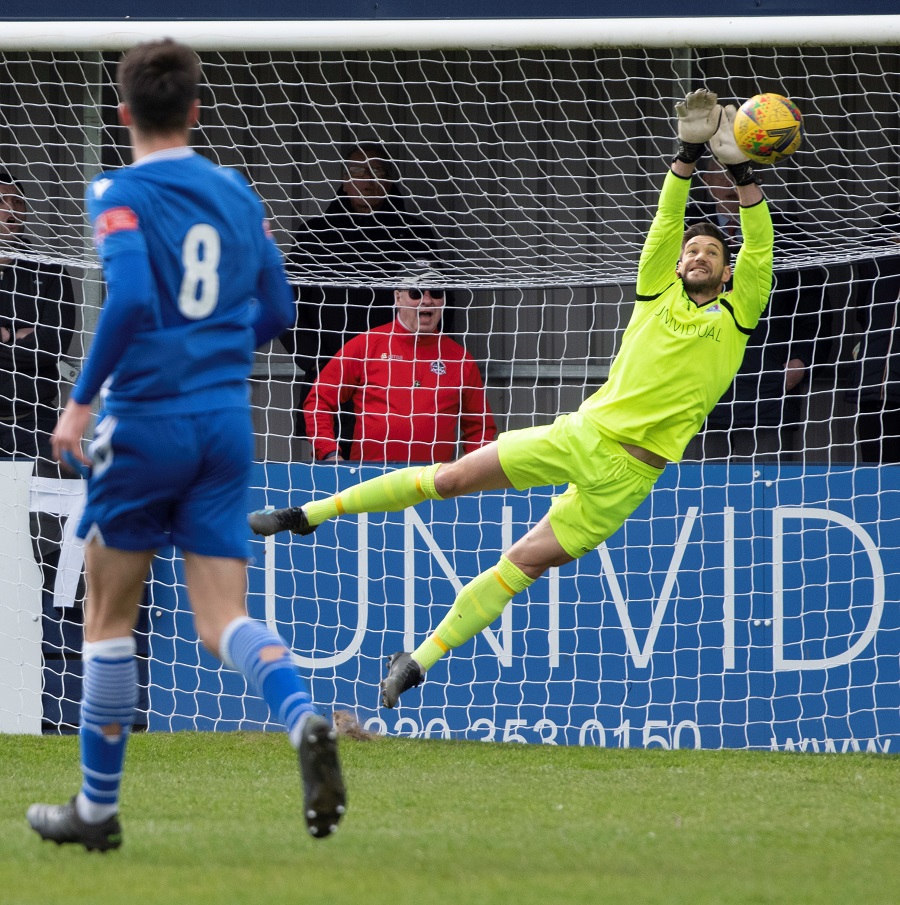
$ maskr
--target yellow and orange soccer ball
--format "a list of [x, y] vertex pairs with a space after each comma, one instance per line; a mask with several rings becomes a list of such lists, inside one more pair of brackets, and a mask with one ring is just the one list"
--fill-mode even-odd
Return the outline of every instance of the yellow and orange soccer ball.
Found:
[[741, 105], [736, 114], [734, 125], [734, 134], [738, 146], [749, 159], [759, 164], [773, 164], [793, 154], [800, 146], [803, 140], [802, 118], [799, 108], [789, 99], [776, 93], [765, 93], [754, 96]]

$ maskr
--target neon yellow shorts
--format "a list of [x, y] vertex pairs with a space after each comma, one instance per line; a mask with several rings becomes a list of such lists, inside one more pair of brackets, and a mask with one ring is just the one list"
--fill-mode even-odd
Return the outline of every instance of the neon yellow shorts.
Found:
[[568, 484], [567, 490], [553, 498], [549, 514], [550, 524], [561, 546], [574, 558], [581, 557], [611, 536], [646, 498], [662, 471], [637, 459], [624, 450], [618, 442], [604, 435], [577, 411], [559, 417], [552, 424], [506, 432], [498, 436], [498, 452], [502, 468], [517, 490], [540, 486]]

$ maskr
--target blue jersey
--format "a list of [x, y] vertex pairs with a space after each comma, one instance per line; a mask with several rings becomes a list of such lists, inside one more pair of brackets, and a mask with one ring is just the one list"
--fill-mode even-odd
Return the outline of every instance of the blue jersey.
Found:
[[248, 405], [247, 382], [255, 346], [274, 337], [293, 322], [293, 298], [285, 278], [281, 257], [267, 229], [261, 201], [237, 172], [216, 166], [185, 146], [147, 155], [134, 164], [95, 178], [87, 189], [87, 206], [109, 291], [89, 357], [72, 395], [77, 403], [88, 404], [106, 381], [105, 409], [112, 414], [156, 415], [200, 412]]

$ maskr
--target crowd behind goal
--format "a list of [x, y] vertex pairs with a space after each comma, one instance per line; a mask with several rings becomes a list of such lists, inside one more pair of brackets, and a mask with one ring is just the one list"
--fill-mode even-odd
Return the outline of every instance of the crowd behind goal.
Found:
[[[786, 401], [764, 411], [765, 426], [788, 425], [787, 431], [770, 431], [763, 448], [744, 440], [730, 454], [821, 464], [869, 461], [885, 453], [859, 444], [860, 411], [868, 438], [896, 407], [893, 334], [898, 160], [892, 138], [900, 121], [893, 84], [900, 67], [895, 49], [814, 47], [614, 51], [242, 53], [203, 52], [205, 117], [197, 141], [215, 161], [242, 170], [265, 200], [277, 242], [286, 256], [304, 258], [290, 273], [301, 300], [325, 287], [338, 312], [392, 292], [396, 261], [365, 259], [367, 238], [336, 269], [334, 256], [311, 260], [302, 232], [333, 203], [355, 145], [380, 144], [408, 216], [426, 225], [418, 251], [439, 251], [448, 298], [445, 328], [478, 361], [499, 431], [546, 422], [602, 384], [627, 319], [641, 234], [648, 222], [657, 164], [672, 152], [667, 134], [671, 103], [691, 81], [712, 85], [723, 99], [738, 101], [765, 87], [794, 98], [803, 108], [806, 139], [794, 159], [760, 171], [773, 207], [794, 224], [791, 241], [777, 251], [775, 273], [799, 273], [804, 335], [792, 335], [787, 316], [774, 311], [761, 347], [763, 378], [794, 342], [806, 343], [803, 378], [789, 389]], [[61, 401], [90, 341], [104, 290], [84, 224], [82, 187], [90, 176], [123, 163], [123, 137], [115, 125], [112, 74], [116, 53], [6, 53], [0, 90], [0, 160], [26, 197], [28, 246], [15, 256], [66, 268], [74, 287], [75, 334], [62, 363]], [[277, 342], [257, 357], [253, 390], [257, 459], [308, 462], [312, 455], [297, 424], [304, 375], [297, 350]], [[745, 427], [720, 420], [712, 432]], [[722, 454], [721, 442], [697, 453]]]

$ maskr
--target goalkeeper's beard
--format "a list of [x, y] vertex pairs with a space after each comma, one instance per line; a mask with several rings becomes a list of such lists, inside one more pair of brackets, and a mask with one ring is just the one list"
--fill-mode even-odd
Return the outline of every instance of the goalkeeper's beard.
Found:
[[682, 275], [682, 281], [685, 288], [689, 293], [702, 294], [708, 294], [713, 293], [718, 295], [723, 285], [722, 275], [711, 274], [704, 276], [693, 276], [690, 274]]

